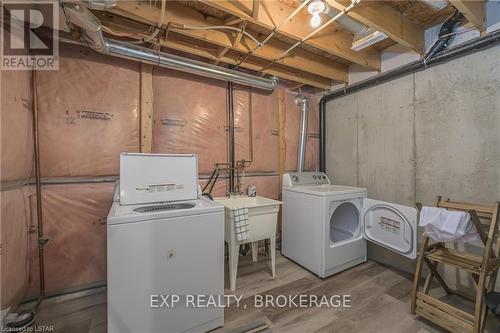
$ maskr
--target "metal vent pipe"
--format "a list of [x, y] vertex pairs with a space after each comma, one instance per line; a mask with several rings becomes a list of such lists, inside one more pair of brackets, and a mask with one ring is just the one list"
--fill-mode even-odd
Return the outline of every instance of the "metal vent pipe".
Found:
[[300, 95], [295, 98], [295, 103], [300, 106], [301, 111], [300, 122], [300, 130], [298, 147], [297, 164], [297, 172], [303, 172], [305, 165], [305, 156], [307, 137], [308, 124], [309, 102], [307, 98], [301, 95]]
[[102, 33], [102, 27], [100, 22], [89, 9], [82, 5], [78, 4], [68, 3], [63, 6], [64, 11], [69, 22], [80, 27], [82, 31], [82, 35], [88, 46], [101, 53], [109, 55], [167, 68], [207, 77], [211, 78], [266, 90], [273, 90], [277, 85], [279, 81], [277, 77], [265, 78], [253, 75], [182, 57], [173, 55], [124, 42], [115, 41], [104, 37]]

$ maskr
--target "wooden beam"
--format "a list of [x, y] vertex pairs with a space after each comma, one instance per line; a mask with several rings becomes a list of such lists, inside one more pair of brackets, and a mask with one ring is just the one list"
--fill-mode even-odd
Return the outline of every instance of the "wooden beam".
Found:
[[292, 85], [287, 89], [291, 90], [295, 90], [300, 88], [305, 85], [301, 83], [296, 83]]
[[158, 27], [162, 28], [161, 27], [163, 26], [165, 14], [166, 8], [166, 1], [168, 0], [162, 0], [161, 3], [161, 12], [160, 17], [158, 21]]
[[242, 29], [242, 31], [238, 32], [233, 43], [233, 48], [237, 48], [239, 46], [241, 39], [243, 35], [243, 31], [244, 31], [247, 25], [247, 23], [246, 21], [240, 24], [240, 29]]
[[[271, 67], [263, 70], [263, 73], [280, 77], [289, 80], [305, 84], [322, 89], [331, 90], [332, 81], [309, 73], [302, 72], [295, 70], [284, 69], [275, 67]], [[201, 48], [195, 48], [192, 44], [186, 43], [169, 38], [169, 40], [165, 42], [161, 42], [162, 46], [199, 56], [211, 60], [232, 65], [236, 65], [240, 59], [228, 54], [220, 58], [218, 57], [208, 50]], [[260, 71], [264, 68], [263, 64], [252, 62], [249, 60], [240, 64], [240, 67], [256, 71]]]
[[152, 66], [150, 65], [141, 63], [140, 82], [141, 93], [140, 98], [141, 105], [140, 120], [141, 127], [140, 128], [140, 152], [150, 153], [152, 150], [152, 133], [153, 125], [152, 127], [153, 117], [153, 93], [152, 70]]
[[450, 0], [451, 4], [465, 16], [469, 22], [471, 22], [480, 32], [484, 32], [486, 30], [485, 19], [485, 0], [468, 0], [470, 1], [462, 0]]
[[225, 19], [224, 22], [225, 25], [233, 25], [243, 22], [244, 20], [240, 18], [228, 17], [230, 18]]
[[[190, 30], [175, 28], [175, 26], [184, 24], [193, 26], [224, 25], [224, 20], [211, 17], [206, 17], [194, 9], [175, 2], [169, 2], [165, 16], [165, 20], [170, 23], [172, 27], [170, 31], [202, 41], [211, 43], [218, 46], [222, 49], [227, 48], [226, 52], [231, 49], [245, 54], [255, 47], [255, 43], [245, 36], [241, 36], [241, 41], [235, 46], [229, 34], [223, 31], [211, 30]], [[277, 62], [278, 63], [302, 71], [307, 72], [340, 82], [347, 82], [347, 65], [338, 62], [307, 51], [302, 49], [296, 49], [287, 57]], [[110, 12], [139, 21], [145, 24], [156, 24], [157, 18], [160, 13], [159, 9], [140, 2], [126, 1], [119, 1], [115, 7]], [[270, 40], [265, 46], [257, 50], [252, 56], [264, 60], [269, 61], [273, 60], [289, 47], [289, 45], [279, 40]], [[117, 17], [113, 18], [103, 17], [102, 20], [110, 22], [120, 19]], [[255, 36], [256, 32], [248, 31]]]
[[[378, 70], [380, 70], [380, 51], [375, 49], [367, 49], [357, 52], [351, 50], [353, 35], [340, 31], [332, 25], [326, 28], [319, 34], [304, 43], [305, 44], [336, 56], [350, 62]], [[257, 18], [251, 17], [253, 1], [243, 0], [238, 1], [224, 0], [198, 0], [209, 6], [223, 11], [234, 16], [239, 17], [251, 23], [271, 31], [284, 21], [295, 9], [282, 2], [276, 1], [261, 1], [259, 13]], [[315, 29], [309, 24], [310, 16], [306, 13], [302, 12], [297, 15], [280, 29], [280, 33], [297, 41], [302, 39]]]
[[253, 0], [252, 15], [253, 18], [258, 18], [258, 15], [260, 7], [260, 1], [258, 0]]
[[[398, 43], [421, 54], [424, 48], [424, 29], [420, 27], [406, 17], [400, 12], [381, 1], [362, 1], [346, 14], [352, 18], [374, 29], [382, 32]], [[342, 10], [350, 4], [350, 1], [338, 0], [325, 0], [329, 5], [338, 10]]]
[[[240, 43], [241, 39], [242, 38], [244, 29], [246, 28], [247, 22], [244, 22], [240, 24], [241, 31], [237, 33], [233, 42], [233, 47], [236, 48], [237, 48]], [[221, 48], [217, 56], [218, 59], [222, 58], [230, 49], [229, 47], [224, 47], [222, 48]], [[220, 63], [217, 61], [214, 63], [217, 65]]]
[[229, 52], [229, 48], [227, 47], [225, 47], [221, 49], [217, 55], [217, 57], [218, 59], [223, 57], [227, 52], [228, 50]]

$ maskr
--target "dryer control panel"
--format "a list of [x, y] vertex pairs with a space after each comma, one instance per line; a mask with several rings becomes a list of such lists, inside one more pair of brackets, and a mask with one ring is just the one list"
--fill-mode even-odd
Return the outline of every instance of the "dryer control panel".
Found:
[[309, 185], [314, 185], [329, 184], [331, 183], [329, 179], [324, 172], [316, 172], [310, 171], [312, 172], [302, 172], [288, 173], [283, 175], [283, 187], [286, 188]]

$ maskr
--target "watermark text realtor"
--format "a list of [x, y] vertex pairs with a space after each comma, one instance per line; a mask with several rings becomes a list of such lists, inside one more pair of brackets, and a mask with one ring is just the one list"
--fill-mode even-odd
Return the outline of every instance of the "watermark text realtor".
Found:
[[0, 65], [2, 70], [58, 70], [59, 48], [58, 41], [59, 17], [59, 5], [57, 1], [43, 0], [2, 0], [1, 5], [2, 24], [1, 29], [2, 38], [1, 49], [1, 60]]

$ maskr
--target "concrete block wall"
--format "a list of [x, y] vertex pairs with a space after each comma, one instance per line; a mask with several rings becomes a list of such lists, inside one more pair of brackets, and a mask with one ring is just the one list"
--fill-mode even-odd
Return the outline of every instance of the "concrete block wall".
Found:
[[[326, 167], [327, 174], [336, 184], [366, 187], [371, 198], [409, 205], [419, 202], [431, 206], [437, 194], [459, 201], [486, 203], [500, 201], [500, 78], [500, 45], [437, 66], [331, 101], [327, 104]], [[414, 263], [377, 246], [369, 246], [369, 257], [413, 273]], [[450, 272], [456, 283], [467, 284], [471, 281], [461, 281], [463, 277]], [[473, 250], [481, 251], [475, 244], [465, 244]]]

